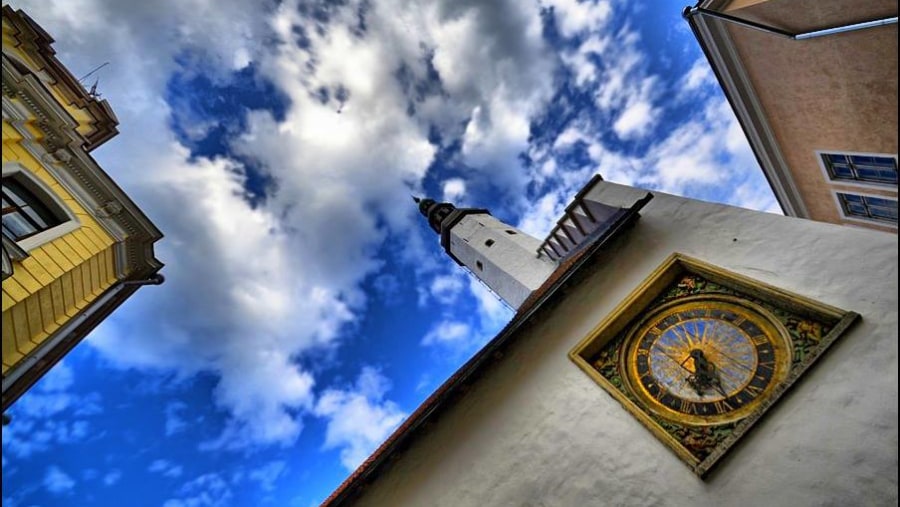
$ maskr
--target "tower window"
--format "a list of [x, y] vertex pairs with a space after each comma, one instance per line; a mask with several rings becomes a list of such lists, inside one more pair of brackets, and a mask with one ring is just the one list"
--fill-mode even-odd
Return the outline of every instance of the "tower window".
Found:
[[837, 181], [853, 181], [891, 185], [896, 185], [898, 181], [898, 172], [897, 161], [895, 157], [835, 154], [831, 153], [822, 153], [821, 157], [830, 179]]
[[496, 242], [492, 239], [489, 239], [485, 241], [485, 246], [490, 247]]
[[483, 265], [481, 261], [476, 261], [476, 266], [479, 271], [482, 271], [483, 269]]
[[9, 238], [16, 241], [24, 239], [59, 225], [63, 222], [33, 191], [14, 178], [4, 178], [2, 185], [2, 231]]
[[898, 203], [896, 200], [871, 196], [843, 193], [837, 193], [838, 198], [844, 215], [850, 218], [861, 218], [874, 221], [894, 223], [898, 223]]
[[505, 232], [510, 235], [515, 235], [516, 233], [516, 231], [510, 230], [506, 230]]

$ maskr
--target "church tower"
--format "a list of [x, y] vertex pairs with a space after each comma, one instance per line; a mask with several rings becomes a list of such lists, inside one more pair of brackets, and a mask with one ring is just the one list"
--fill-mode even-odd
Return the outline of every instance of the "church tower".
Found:
[[555, 261], [544, 255], [539, 256], [538, 252], [542, 245], [541, 241], [493, 217], [486, 209], [466, 208], [456, 208], [453, 204], [414, 197], [421, 213], [426, 217], [431, 228], [440, 235], [441, 244], [450, 257], [467, 268], [510, 306], [517, 310], [531, 293], [544, 283], [557, 266]]

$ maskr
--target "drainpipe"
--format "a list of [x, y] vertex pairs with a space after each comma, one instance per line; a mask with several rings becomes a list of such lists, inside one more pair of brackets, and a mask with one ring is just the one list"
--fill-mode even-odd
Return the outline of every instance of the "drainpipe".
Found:
[[161, 285], [165, 280], [165, 278], [162, 274], [156, 273], [146, 279], [132, 280], [126, 280], [120, 283], [120, 285], [127, 286], [157, 285]]
[[687, 6], [682, 12], [682, 16], [687, 20], [696, 15], [708, 16], [732, 23], [792, 40], [804, 40], [822, 37], [835, 34], [855, 31], [898, 23], [897, 16], [856, 23], [800, 33], [791, 33], [784, 30], [727, 14], [703, 8]]
[[127, 287], [149, 285], [161, 285], [164, 281], [163, 275], [156, 273], [145, 279], [121, 281], [105, 292], [97, 299], [93, 301], [87, 309], [61, 326], [50, 339], [41, 344], [35, 352], [24, 359], [20, 365], [12, 372], [2, 379], [2, 391], [6, 392], [26, 371], [42, 359], [62, 341], [79, 325], [112, 300]]

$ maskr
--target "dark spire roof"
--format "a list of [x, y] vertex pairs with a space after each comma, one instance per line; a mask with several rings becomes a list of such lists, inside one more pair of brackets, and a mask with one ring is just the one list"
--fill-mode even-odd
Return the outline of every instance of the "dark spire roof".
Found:
[[432, 199], [428, 198], [420, 198], [413, 195], [413, 200], [417, 203], [420, 213], [426, 217], [432, 229], [439, 234], [441, 233], [441, 224], [445, 218], [451, 214], [456, 208], [453, 204], [445, 202], [439, 203]]

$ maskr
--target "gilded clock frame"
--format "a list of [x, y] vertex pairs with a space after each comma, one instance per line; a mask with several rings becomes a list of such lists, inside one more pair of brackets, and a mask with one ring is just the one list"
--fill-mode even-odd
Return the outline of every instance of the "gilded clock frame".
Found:
[[[722, 458], [811, 366], [859, 317], [857, 313], [840, 309], [741, 275], [679, 253], [673, 253], [621, 303], [569, 352], [569, 358], [605, 390], [667, 446], [700, 477], [704, 478]], [[794, 356], [788, 372], [760, 399], [752, 403], [753, 408], [736, 420], [725, 423], [697, 424], [686, 418], [679, 419], [676, 413], [663, 418], [653, 409], [631, 394], [623, 373], [616, 383], [605, 377], [592, 363], [604, 350], [614, 346], [626, 350], [649, 314], [655, 313], [666, 304], [675, 304], [676, 299], [660, 303], [663, 293], [679, 281], [694, 275], [726, 289], [749, 304], [760, 307], [764, 305], [784, 313], [796, 316], [827, 331], [816, 338], [814, 349]], [[682, 428], [708, 432], [717, 428], [728, 428], [707, 454], [700, 456], [693, 453], [675, 436], [665, 418]], [[769, 312], [763, 314], [770, 318]]]

